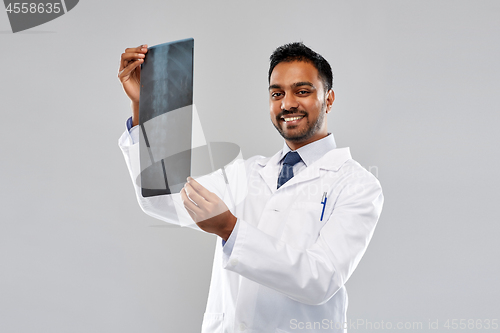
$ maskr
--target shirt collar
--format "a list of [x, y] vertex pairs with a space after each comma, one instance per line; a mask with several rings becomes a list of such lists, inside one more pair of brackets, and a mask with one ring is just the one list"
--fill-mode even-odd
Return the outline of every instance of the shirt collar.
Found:
[[[319, 140], [314, 141], [296, 150], [299, 155], [306, 166], [306, 167], [310, 165], [324, 156], [327, 152], [336, 148], [335, 140], [332, 133], [329, 133], [326, 137]], [[288, 147], [285, 140], [283, 147], [281, 156], [278, 162], [281, 164], [284, 157], [289, 151], [293, 151]]]

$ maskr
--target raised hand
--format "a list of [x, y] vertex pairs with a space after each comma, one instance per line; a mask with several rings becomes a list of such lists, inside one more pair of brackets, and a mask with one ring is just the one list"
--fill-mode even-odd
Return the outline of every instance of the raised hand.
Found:
[[134, 126], [138, 124], [138, 115], [140, 95], [140, 66], [144, 61], [148, 50], [146, 45], [142, 45], [134, 48], [127, 48], [121, 56], [118, 77], [126, 94], [131, 101], [133, 113], [133, 122]]

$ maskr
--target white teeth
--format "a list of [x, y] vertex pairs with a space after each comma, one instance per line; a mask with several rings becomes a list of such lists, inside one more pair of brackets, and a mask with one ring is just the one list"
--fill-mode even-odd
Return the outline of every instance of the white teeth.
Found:
[[302, 118], [305, 116], [299, 116], [297, 117], [282, 118], [286, 121], [284, 122], [287, 122], [297, 120]]

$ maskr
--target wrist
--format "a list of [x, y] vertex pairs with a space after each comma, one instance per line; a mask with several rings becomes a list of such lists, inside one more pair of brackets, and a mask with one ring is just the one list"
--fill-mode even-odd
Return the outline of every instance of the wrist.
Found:
[[235, 225], [236, 225], [237, 219], [229, 210], [227, 211], [228, 217], [228, 222], [226, 225], [226, 226], [222, 232], [219, 236], [225, 241], [227, 241], [229, 238], [233, 230]]

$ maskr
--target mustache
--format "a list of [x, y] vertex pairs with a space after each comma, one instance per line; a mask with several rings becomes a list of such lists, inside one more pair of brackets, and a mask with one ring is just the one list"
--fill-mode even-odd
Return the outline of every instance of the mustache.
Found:
[[308, 116], [308, 113], [305, 111], [292, 110], [288, 110], [284, 109], [276, 116], [276, 118], [278, 121], [282, 118], [281, 117], [292, 114], [299, 114], [301, 115]]

